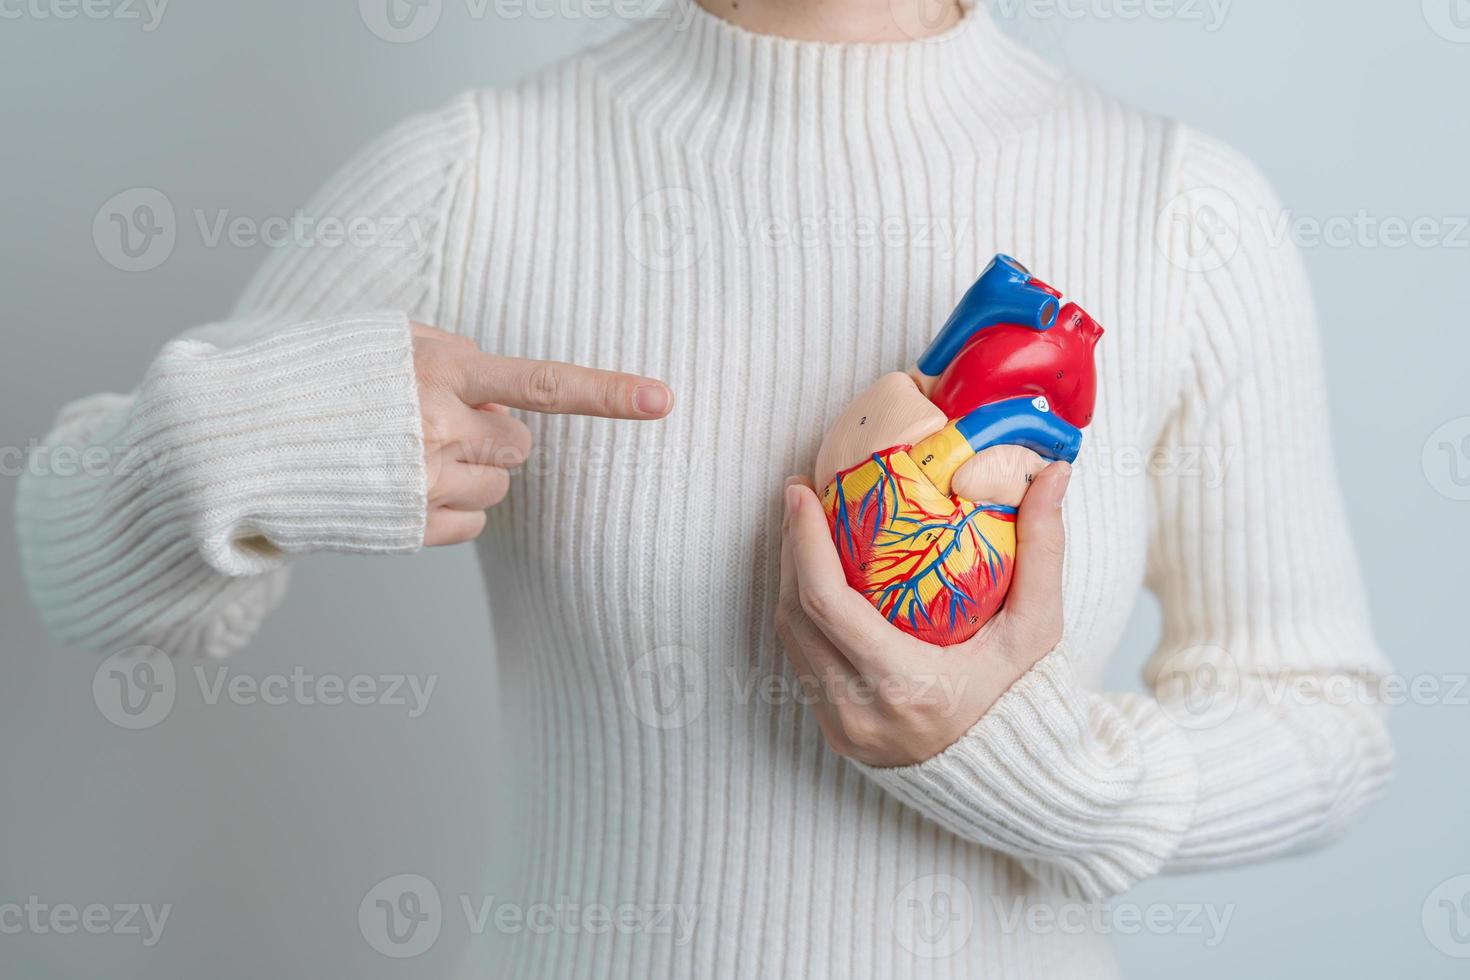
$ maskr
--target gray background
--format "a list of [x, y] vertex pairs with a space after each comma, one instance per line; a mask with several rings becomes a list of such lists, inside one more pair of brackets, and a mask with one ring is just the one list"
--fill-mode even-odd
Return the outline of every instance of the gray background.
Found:
[[[462, 548], [396, 561], [322, 557], [301, 563], [290, 598], [231, 672], [437, 675], [438, 686], [423, 718], [391, 706], [207, 705], [188, 674], [171, 716], [148, 731], [124, 732], [102, 717], [89, 694], [97, 659], [49, 643], [22, 594], [10, 520], [0, 521], [0, 902], [173, 903], [163, 941], [150, 950], [131, 936], [0, 935], [0, 978], [488, 976], [486, 948], [450, 909], [441, 939], [419, 960], [391, 961], [373, 952], [357, 929], [357, 901], [387, 874], [427, 874], [447, 901], [493, 893], [496, 843], [513, 849], [517, 830], [496, 811], [496, 773], [515, 760], [498, 734], [487, 622], [472, 551]], [[1337, 450], [1379, 634], [1401, 672], [1451, 691], [1467, 669], [1466, 591], [1470, 538], [1470, 470], [1470, 330], [1470, 235], [1452, 219], [1469, 214], [1470, 3], [1460, 0], [1348, 5], [1327, 0], [1240, 0], [1215, 12], [1196, 0], [1142, 4], [1125, 0], [995, 3], [1006, 29], [1120, 96], [1228, 139], [1257, 160], [1297, 215], [1312, 221], [1365, 216], [1348, 241], [1305, 249], [1323, 316]], [[506, 82], [620, 28], [576, 0], [556, 17], [476, 15], [467, 0], [444, 0], [437, 28], [417, 43], [389, 43], [369, 31], [356, 2], [172, 3], [151, 32], [143, 6], [92, 8], [126, 16], [42, 18], [35, 11], [64, 12], [66, 0], [0, 6], [0, 224], [7, 238], [0, 270], [0, 446], [25, 446], [65, 400], [99, 390], [127, 390], [170, 335], [223, 314], [265, 250], [204, 243], [186, 216], [172, 257], [153, 272], [123, 273], [102, 260], [91, 227], [102, 203], [129, 187], [160, 188], [184, 214], [222, 209], [257, 219], [290, 214], [354, 151], [397, 120], [469, 88]], [[1148, 882], [1127, 901], [1235, 905], [1226, 940], [1210, 949], [1197, 934], [1118, 936], [1130, 976], [1465, 976], [1470, 952], [1470, 897], [1457, 946], [1435, 896], [1427, 932], [1420, 914], [1437, 885], [1470, 871], [1469, 690], [1395, 711], [1399, 767], [1391, 794], [1327, 852], [1223, 874]], [[1131, 688], [1157, 623], [1145, 598], [1111, 681]], [[1439, 240], [1397, 248], [1371, 229], [1390, 219], [1431, 218]], [[0, 511], [10, 513], [15, 479], [0, 476]]]

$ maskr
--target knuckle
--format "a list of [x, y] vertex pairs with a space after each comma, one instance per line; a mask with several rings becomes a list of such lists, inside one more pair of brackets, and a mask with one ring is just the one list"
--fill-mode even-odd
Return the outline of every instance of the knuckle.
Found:
[[453, 392], [456, 388], [456, 377], [453, 366], [429, 352], [415, 358], [415, 370], [421, 392]]
[[442, 461], [438, 453], [427, 453], [425, 457], [426, 503], [431, 507], [435, 506], [440, 503], [443, 466]]
[[449, 373], [456, 363], [455, 359], [447, 354], [445, 341], [434, 335], [415, 336], [412, 344], [415, 367], [421, 376], [425, 375], [440, 377]]
[[1019, 534], [1018, 546], [1027, 556], [1026, 561], [1040, 560], [1048, 565], [1059, 565], [1065, 557], [1065, 543], [1061, 531], [1041, 530], [1033, 530], [1029, 534]]
[[425, 406], [421, 419], [422, 434], [426, 450], [433, 450], [442, 448], [448, 445], [453, 438], [448, 426], [439, 414]]
[[854, 712], [842, 718], [842, 723], [845, 739], [853, 752], [858, 756], [871, 756], [882, 751], [888, 739], [887, 730], [879, 718], [869, 712]]
[[608, 377], [598, 382], [596, 399], [603, 415], [615, 415], [622, 414], [626, 411], [626, 407], [631, 401], [631, 395], [626, 392], [624, 383], [616, 377]]
[[527, 457], [525, 451], [515, 446], [501, 442], [496, 442], [495, 447], [488, 459], [490, 465], [503, 469], [514, 469], [524, 465]]
[[828, 722], [818, 722], [825, 742], [830, 750], [840, 757], [847, 759], [853, 759], [857, 754], [855, 747], [848, 741], [843, 732]]
[[556, 364], [544, 363], [536, 366], [526, 373], [522, 381], [522, 396], [527, 405], [536, 410], [546, 412], [552, 411], [558, 406], [564, 382], [563, 372]]
[[504, 465], [513, 466], [523, 465], [529, 458], [533, 443], [533, 439], [529, 426], [517, 419], [505, 416], [501, 420], [501, 435], [500, 444], [503, 448]]
[[800, 603], [801, 607], [809, 617], [818, 622], [828, 622], [837, 614], [839, 606], [839, 597], [829, 589], [825, 588], [806, 590], [801, 594]]
[[498, 468], [491, 468], [484, 477], [482, 503], [486, 508], [495, 506], [504, 500], [508, 493], [510, 484], [509, 475], [506, 470]]

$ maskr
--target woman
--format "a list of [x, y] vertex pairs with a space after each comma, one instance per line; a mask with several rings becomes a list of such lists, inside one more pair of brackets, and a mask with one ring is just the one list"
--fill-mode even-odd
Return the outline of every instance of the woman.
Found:
[[[17, 508], [29, 583], [52, 630], [98, 652], [146, 643], [177, 657], [226, 655], [241, 649], [283, 594], [291, 561], [315, 550], [390, 555], [475, 539], [481, 550], [516, 753], [529, 753], [536, 779], [504, 791], [526, 803], [531, 833], [504, 901], [661, 909], [691, 927], [525, 930], [508, 940], [503, 976], [1101, 977], [1115, 972], [1107, 929], [1042, 928], [1046, 912], [1118, 894], [1150, 876], [1257, 861], [1327, 841], [1381, 788], [1391, 765], [1386, 727], [1366, 692], [1386, 667], [1372, 640], [1330, 458], [1314, 317], [1300, 262], [1251, 218], [1277, 205], [1258, 173], [1227, 148], [1180, 125], [1122, 107], [1021, 50], [979, 9], [856, 0], [749, 0], [657, 18], [509, 90], [477, 93], [400, 127], [336, 178], [311, 213], [423, 231], [423, 249], [386, 235], [274, 256], [231, 317], [167, 345], [133, 395], [88, 398], [62, 412], [51, 445], [133, 447], [148, 464], [104, 475], [28, 476]], [[1109, 331], [1098, 349], [1100, 401], [1075, 473], [1058, 464], [1040, 474], [1020, 505], [1018, 575], [1005, 610], [971, 643], [942, 653], [894, 630], [845, 585], [819, 504], [805, 480], [827, 424], [871, 380], [910, 363], [992, 253], [1010, 252], [1081, 302]], [[1146, 672], [1152, 697], [1096, 691], [1142, 584], [1159, 595], [1165, 630]], [[1189, 216], [1202, 199], [1227, 219], [1202, 250]], [[1326, 683], [1364, 696], [1314, 697], [1304, 683]]]

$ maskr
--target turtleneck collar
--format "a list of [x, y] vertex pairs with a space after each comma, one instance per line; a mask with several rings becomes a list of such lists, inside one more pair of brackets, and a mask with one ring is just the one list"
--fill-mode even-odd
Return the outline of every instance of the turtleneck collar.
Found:
[[821, 124], [836, 119], [934, 134], [953, 129], [993, 137], [1020, 128], [1056, 96], [1061, 74], [1004, 34], [981, 4], [966, 3], [962, 20], [943, 33], [912, 41], [831, 43], [757, 34], [728, 22], [690, 0], [669, 0], [665, 7], [591, 55], [615, 99], [655, 125], [683, 139], [700, 140], [713, 115], [720, 125], [766, 126]]

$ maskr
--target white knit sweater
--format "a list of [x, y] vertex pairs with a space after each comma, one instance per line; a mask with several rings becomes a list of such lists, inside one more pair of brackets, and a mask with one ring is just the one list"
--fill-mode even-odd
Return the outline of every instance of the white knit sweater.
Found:
[[[664, 423], [529, 418], [541, 447], [480, 541], [514, 752], [529, 755], [534, 778], [504, 791], [529, 809], [518, 878], [496, 890], [504, 902], [673, 906], [694, 917], [691, 936], [580, 928], [512, 937], [500, 977], [1100, 977], [1115, 971], [1107, 936], [1010, 921], [1016, 898], [1038, 905], [1116, 894], [1155, 874], [1255, 861], [1326, 841], [1383, 785], [1392, 761], [1380, 713], [1349, 692], [1386, 669], [1374, 643], [1333, 472], [1313, 310], [1299, 259], [1256, 219], [1278, 207], [1260, 175], [1230, 150], [1179, 125], [1123, 107], [1034, 58], [977, 12], [939, 40], [898, 45], [824, 45], [753, 36], [696, 10], [691, 22], [656, 20], [509, 90], [473, 94], [400, 127], [344, 171], [310, 209], [315, 216], [418, 222], [429, 247], [404, 248], [405, 235], [274, 255], [231, 318], [166, 346], [135, 393], [83, 399], [63, 411], [50, 444], [136, 448], [147, 465], [24, 480], [17, 512], [28, 582], [48, 625], [64, 640], [99, 652], [148, 643], [177, 656], [222, 656], [243, 647], [283, 593], [291, 560], [321, 550], [404, 555], [421, 545], [426, 485], [407, 322], [412, 317], [469, 335], [485, 350], [637, 371], [667, 379], [680, 403]], [[877, 375], [908, 365], [994, 251], [1015, 254], [1104, 323], [1097, 411], [1066, 504], [1066, 639], [945, 754], [913, 768], [873, 772], [827, 752], [772, 636], [782, 478], [809, 469], [826, 422]], [[1163, 642], [1145, 670], [1155, 697], [1097, 692], [1098, 679], [1145, 584], [1162, 602]], [[1242, 218], [1210, 251], [1191, 247], [1180, 201]], [[1281, 689], [1299, 678], [1354, 679], [1327, 699]], [[1197, 682], [1213, 671], [1224, 687], [1202, 712]]]

